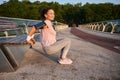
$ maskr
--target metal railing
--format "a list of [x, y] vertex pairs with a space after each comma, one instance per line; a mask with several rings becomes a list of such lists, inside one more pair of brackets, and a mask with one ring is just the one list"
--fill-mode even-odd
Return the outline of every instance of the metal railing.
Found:
[[120, 33], [120, 20], [110, 20], [112, 21], [107, 21], [95, 22], [81, 25], [79, 25], [79, 27], [84, 28], [91, 29], [92, 30], [96, 30], [104, 32], [110, 32], [111, 34], [116, 33], [114, 32]]

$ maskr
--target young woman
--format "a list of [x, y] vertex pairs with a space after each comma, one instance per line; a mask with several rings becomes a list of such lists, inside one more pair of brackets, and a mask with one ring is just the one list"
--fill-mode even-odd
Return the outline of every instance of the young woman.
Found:
[[[66, 38], [61, 39], [57, 40], [56, 39], [56, 33], [54, 29], [53, 28], [51, 20], [52, 21], [53, 21], [55, 16], [54, 10], [50, 8], [45, 8], [47, 9], [43, 9], [41, 12], [41, 17], [45, 23], [44, 27], [41, 29], [40, 37], [43, 50], [45, 51], [45, 53], [49, 54], [53, 54], [59, 51], [61, 51], [60, 59], [57, 61], [61, 64], [71, 64], [72, 62], [72, 60], [66, 57], [70, 47], [71, 41], [70, 39]], [[37, 30], [40, 26], [40, 23], [39, 23], [35, 25], [34, 25], [31, 30], [27, 38], [27, 42], [31, 44], [33, 47], [35, 40], [33, 39], [34, 35], [35, 31], [36, 33], [36, 28]]]

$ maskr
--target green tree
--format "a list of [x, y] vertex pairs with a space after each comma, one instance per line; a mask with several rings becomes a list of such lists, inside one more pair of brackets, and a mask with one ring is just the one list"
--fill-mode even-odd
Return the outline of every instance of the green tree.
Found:
[[21, 0], [23, 1], [15, 0], [9, 0], [8, 2], [4, 2], [4, 3], [0, 5], [0, 16], [11, 17], [19, 18], [32, 19], [40, 19], [40, 11], [44, 8], [48, 8], [46, 7], [53, 8], [55, 10], [55, 14], [56, 14], [55, 20], [57, 20], [57, 21], [69, 24], [71, 27], [73, 23], [74, 24], [78, 24], [76, 25], [80, 24], [92, 22], [101, 21], [107, 20], [120, 19], [120, 4], [116, 5], [111, 3], [93, 4], [85, 3], [87, 4], [83, 5], [83, 7], [81, 3], [73, 4], [69, 4], [69, 3], [62, 5], [64, 4], [60, 4], [56, 2], [41, 2], [37, 0], [38, 1], [33, 2], [33, 3], [28, 0]]

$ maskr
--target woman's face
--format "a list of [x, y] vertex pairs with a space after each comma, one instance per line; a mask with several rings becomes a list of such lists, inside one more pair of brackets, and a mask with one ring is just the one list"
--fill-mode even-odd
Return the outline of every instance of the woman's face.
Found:
[[49, 10], [48, 11], [45, 15], [46, 19], [50, 20], [50, 21], [54, 20], [55, 15], [54, 10], [51, 9]]

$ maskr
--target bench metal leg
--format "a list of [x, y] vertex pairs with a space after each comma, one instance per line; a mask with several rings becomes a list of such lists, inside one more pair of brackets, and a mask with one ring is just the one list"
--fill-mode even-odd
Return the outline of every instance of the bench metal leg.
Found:
[[[1, 49], [4, 55], [5, 55], [9, 62], [15, 70], [16, 69], [19, 67], [20, 63], [22, 60], [26, 52], [29, 48], [29, 45], [5, 45], [1, 47]], [[2, 64], [4, 64], [3, 62]]]
[[14, 71], [14, 70], [13, 66], [9, 63], [9, 61], [5, 55], [4, 54], [2, 50], [0, 48], [0, 72], [9, 72]]

